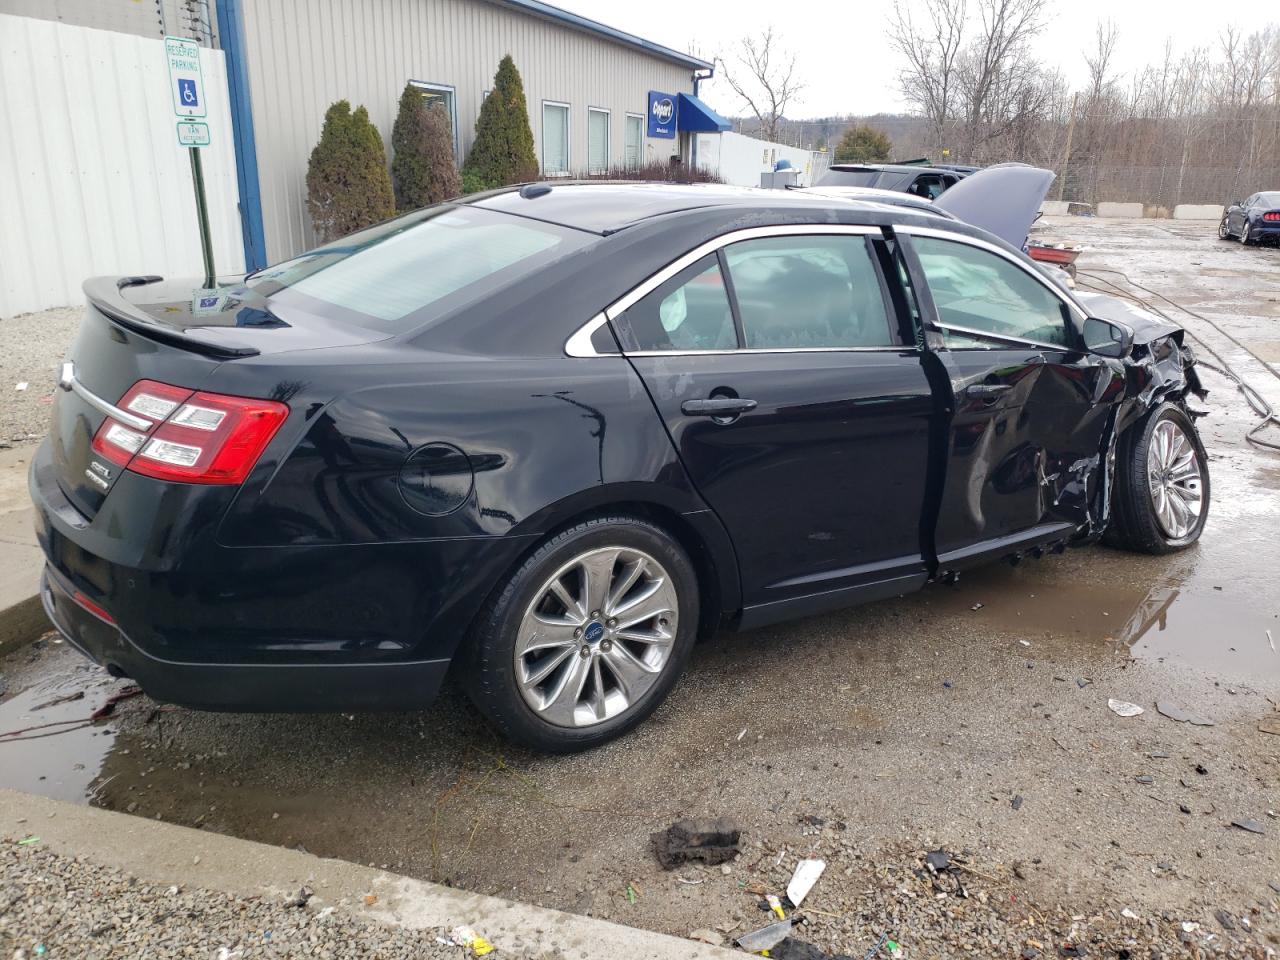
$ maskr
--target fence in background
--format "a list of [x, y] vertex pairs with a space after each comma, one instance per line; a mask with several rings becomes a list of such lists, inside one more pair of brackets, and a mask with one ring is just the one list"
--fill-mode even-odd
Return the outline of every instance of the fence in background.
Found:
[[[187, 149], [178, 146], [162, 40], [0, 14], [0, 317], [81, 302], [81, 283], [90, 276], [109, 274], [199, 275], [203, 270]], [[243, 272], [244, 261], [224, 54], [202, 48], [202, 72], [213, 144], [203, 150], [204, 172], [217, 270], [223, 274]]]

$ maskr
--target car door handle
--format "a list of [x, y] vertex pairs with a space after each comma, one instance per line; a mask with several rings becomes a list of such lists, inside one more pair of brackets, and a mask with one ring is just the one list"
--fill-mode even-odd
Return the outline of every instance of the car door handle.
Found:
[[1001, 383], [980, 383], [969, 386], [965, 391], [967, 396], [988, 400], [993, 400], [1014, 388], [1011, 384]]
[[729, 397], [688, 400], [684, 401], [681, 406], [682, 413], [688, 416], [733, 417], [754, 410], [757, 405], [756, 401], [748, 399]]

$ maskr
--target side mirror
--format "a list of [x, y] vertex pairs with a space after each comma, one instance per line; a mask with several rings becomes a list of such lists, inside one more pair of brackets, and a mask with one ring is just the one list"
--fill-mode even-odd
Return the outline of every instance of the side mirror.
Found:
[[1132, 329], [1125, 324], [1094, 317], [1085, 319], [1083, 332], [1085, 344], [1088, 350], [1096, 355], [1118, 359], [1124, 359], [1132, 353], [1134, 335]]

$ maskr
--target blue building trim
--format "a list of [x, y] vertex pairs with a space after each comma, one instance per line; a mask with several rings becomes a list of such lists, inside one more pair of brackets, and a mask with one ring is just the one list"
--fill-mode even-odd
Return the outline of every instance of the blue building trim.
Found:
[[246, 270], [251, 272], [266, 267], [267, 261], [254, 128], [246, 62], [241, 0], [219, 0], [216, 4], [220, 46], [226, 57], [230, 105], [235, 149], [242, 233]]

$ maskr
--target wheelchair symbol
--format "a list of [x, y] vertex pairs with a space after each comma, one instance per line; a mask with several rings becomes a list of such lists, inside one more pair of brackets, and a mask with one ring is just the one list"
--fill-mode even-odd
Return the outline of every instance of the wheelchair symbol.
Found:
[[199, 107], [199, 100], [195, 81], [191, 79], [180, 78], [177, 80], [178, 86], [179, 98], [182, 105], [186, 107]]

